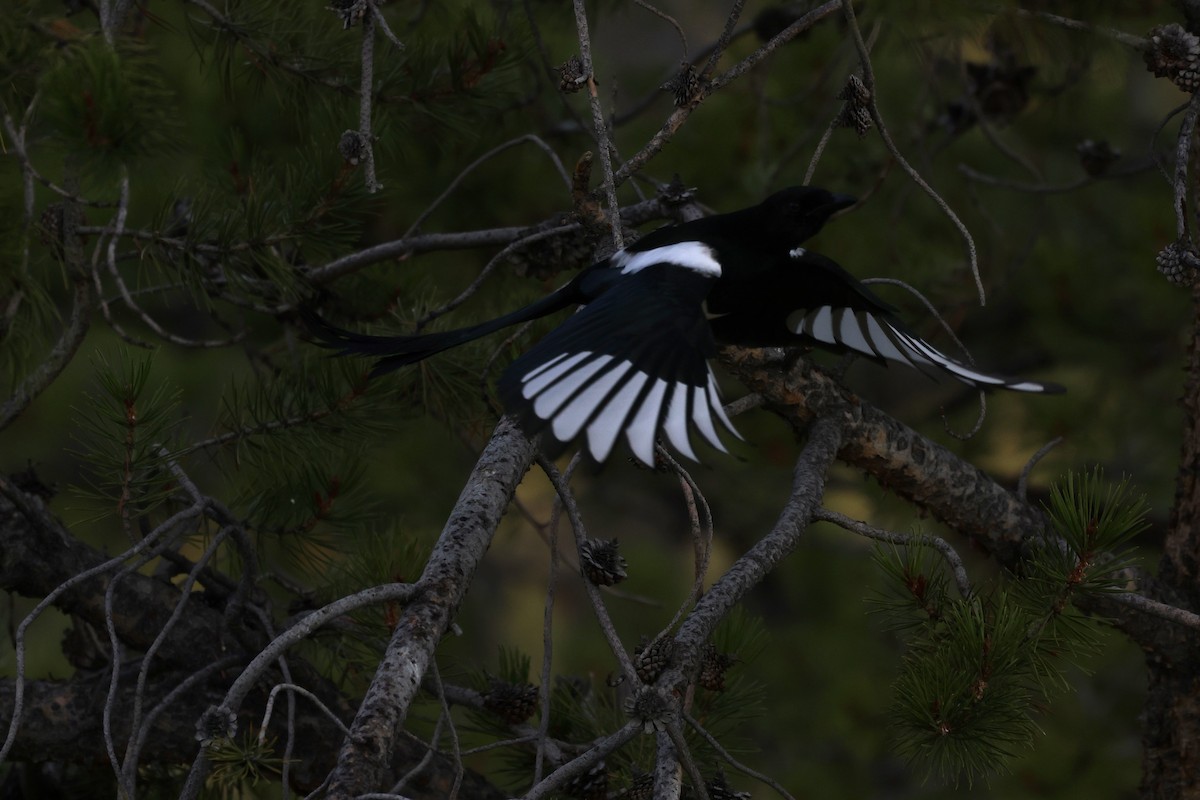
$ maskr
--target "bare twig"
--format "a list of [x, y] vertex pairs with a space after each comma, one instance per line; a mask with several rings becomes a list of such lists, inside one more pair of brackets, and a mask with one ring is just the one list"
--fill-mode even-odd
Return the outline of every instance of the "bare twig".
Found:
[[876, 84], [870, 54], [859, 27], [852, 3], [842, 3], [842, 11], [852, 38], [858, 50], [863, 76], [863, 82], [868, 91], [867, 107], [881, 138], [888, 150], [913, 181], [933, 199], [957, 228], [965, 243], [970, 269], [975, 281], [981, 306], [986, 304], [986, 295], [978, 263], [977, 251], [974, 240], [966, 226], [946, 202], [907, 160], [899, 150], [883, 120], [876, 101]]
[[617, 749], [642, 732], [642, 725], [641, 721], [631, 720], [615, 732], [596, 741], [590, 749], [560, 767], [533, 787], [523, 796], [523, 800], [541, 800], [553, 794], [573, 778], [582, 774]]
[[676, 719], [667, 725], [666, 731], [674, 748], [676, 757], [687, 771], [692, 782], [692, 791], [699, 800], [709, 800], [709, 794], [703, 777], [688, 747], [678, 720]]
[[[364, 181], [367, 192], [373, 194], [382, 189], [383, 185], [378, 182], [376, 175], [373, 132], [371, 119], [372, 115], [373, 91], [375, 22], [381, 15], [368, 12], [362, 20], [361, 74], [359, 96], [359, 137], [363, 149]], [[373, 6], [372, 0], [367, 0], [369, 6]]]
[[260, 743], [266, 738], [276, 698], [281, 691], [287, 691], [304, 697], [311, 701], [317, 708], [339, 728], [344, 735], [349, 735], [349, 730], [345, 723], [318, 697], [306, 688], [292, 683], [280, 683], [272, 686], [259, 728], [258, 738]]
[[[598, 589], [591, 581], [584, 578], [583, 584], [593, 608], [594, 613], [612, 652], [627, 678], [636, 685], [640, 683], [631, 658], [622, 644], [608, 613]], [[536, 458], [536, 462], [552, 483], [565, 509], [573, 531], [577, 547], [581, 551], [587, 536], [583, 521], [568, 483], [550, 460], [539, 454]]]
[[567, 233], [578, 228], [576, 223], [566, 225], [537, 232], [521, 238], [509, 244], [493, 256], [467, 287], [456, 297], [439, 307], [428, 312], [417, 321], [416, 327], [418, 331], [435, 319], [453, 310], [472, 297], [487, 279], [510, 254], [533, 243]]
[[645, 0], [633, 0], [636, 4], [662, 19], [673, 27], [680, 39], [683, 53], [683, 59], [687, 62], [689, 49], [686, 35], [679, 23], [675, 18], [652, 5]]
[[429, 675], [442, 708], [442, 715], [445, 720], [447, 729], [450, 735], [452, 750], [455, 766], [455, 777], [448, 796], [448, 800], [456, 800], [462, 782], [464, 771], [462, 759], [461, 747], [457, 731], [445, 694], [436, 660], [431, 658], [429, 668]]
[[1017, 496], [1023, 501], [1027, 501], [1027, 492], [1028, 480], [1033, 469], [1046, 455], [1063, 441], [1063, 436], [1058, 436], [1048, 442], [1032, 455], [1022, 469], [1018, 479], [1017, 490]]
[[729, 70], [716, 76], [708, 84], [702, 83], [697, 92], [686, 106], [675, 109], [662, 126], [643, 147], [623, 164], [614, 175], [614, 184], [620, 185], [640, 169], [661, 150], [703, 100], [717, 90], [736, 79], [771, 55], [776, 50], [841, 7], [841, 0], [830, 0], [801, 17]]
[[378, 7], [377, 0], [369, 0], [368, 6], [372, 15], [384, 34], [399, 51], [406, 50], [405, 46], [391, 29], [385, 17], [382, 12]]
[[1074, 181], [1060, 184], [1027, 183], [1005, 179], [979, 172], [964, 163], [957, 166], [959, 173], [970, 180], [990, 186], [1033, 194], [1051, 194], [1068, 193], [1099, 182], [1130, 177], [1148, 171], [1154, 167], [1155, 163], [1151, 157], [1133, 164], [1097, 175], [1085, 175]]
[[[125, 759], [118, 772], [125, 793], [131, 798], [136, 796], [136, 785], [138, 766], [136, 760], [132, 760], [137, 754], [137, 742], [143, 702], [151, 665], [155, 656], [181, 616], [192, 594], [192, 589], [200, 572], [213, 557], [230, 531], [227, 527], [216, 535], [180, 587], [180, 597], [165, 625], [160, 630], [141, 660], [130, 719], [130, 732], [125, 752]], [[110, 686], [109, 702], [105, 704], [107, 712], [110, 703], [115, 701], [115, 683]], [[114, 674], [119, 663], [114, 650]], [[105, 713], [106, 728], [111, 714]]]
[[571, 178], [558, 155], [542, 138], [534, 134], [526, 134], [500, 144], [484, 153], [459, 172], [433, 201], [425, 208], [404, 233], [404, 239], [412, 236], [444, 200], [452, 194], [466, 177], [481, 165], [500, 153], [527, 142], [535, 145], [544, 152], [553, 164], [569, 193], [572, 185]]
[[[76, 586], [96, 576], [118, 568], [127, 560], [158, 544], [158, 536], [163, 532], [171, 530], [186, 519], [198, 516], [201, 512], [201, 507], [193, 506], [174, 515], [155, 529], [158, 533], [152, 533], [121, 554], [81, 572], [62, 582], [51, 591], [29, 612], [18, 626], [14, 638], [16, 684], [10, 724], [4, 744], [0, 748], [0, 763], [5, 760], [15, 741], [23, 709], [25, 674], [25, 636], [29, 626], [63, 595]], [[4, 480], [0, 478], [0, 491], [16, 503], [20, 494]], [[23, 512], [27, 514], [36, 511], [31, 509]], [[115, 764], [115, 749], [112, 755]]]
[[[391, 259], [401, 259], [424, 252], [482, 247], [508, 244], [537, 230], [537, 226], [486, 229], [474, 231], [422, 234], [382, 243], [342, 257], [309, 271], [306, 278], [315, 285], [322, 285], [372, 264]], [[657, 198], [628, 206], [621, 211], [621, 218], [631, 224], [637, 224], [667, 216], [662, 203]], [[152, 232], [141, 232], [145, 238], [156, 238]], [[575, 225], [568, 229], [572, 230], [582, 226]]]
[[713, 747], [724, 761], [738, 771], [767, 785], [776, 791], [779, 795], [787, 800], [796, 800], [778, 781], [765, 774], [757, 771], [740, 762], [722, 745], [719, 740], [708, 731], [694, 718], [689, 714], [685, 713], [683, 719]]
[[1038, 19], [1071, 30], [1104, 36], [1138, 51], [1144, 51], [1149, 45], [1149, 41], [1145, 38], [1129, 34], [1118, 30], [1092, 24], [1054, 14], [1048, 12], [1016, 8], [1015, 13], [1020, 16], [1032, 19]]
[[735, 562], [712, 586], [681, 625], [675, 638], [676, 646], [671, 665], [657, 681], [658, 686], [686, 686], [698, 660], [701, 649], [719, 623], [739, 601], [783, 560], [798, 544], [820, 503], [824, 490], [827, 470], [841, 446], [843, 434], [841, 422], [829, 417], [816, 419], [810, 429], [808, 441], [796, 462], [791, 493], [771, 531]]
[[1200, 631], [1200, 615], [1186, 609], [1164, 603], [1142, 595], [1130, 592], [1131, 593], [1115, 593], [1108, 596], [1116, 602], [1189, 628], [1196, 631]]
[[657, 459], [662, 459], [678, 477], [688, 512], [694, 548], [694, 576], [692, 589], [676, 611], [673, 617], [664, 627], [659, 637], [667, 635], [702, 593], [711, 555], [714, 526], [711, 509], [701, 489], [684, 467], [661, 445], [656, 445], [655, 454]]
[[616, 183], [613, 171], [610, 146], [610, 132], [602, 109], [595, 79], [586, 11], [584, 0], [573, 0], [574, 13], [580, 50], [580, 57], [588, 91], [595, 137], [597, 142], [604, 179], [603, 187], [608, 207], [608, 213], [614, 245], [618, 249], [623, 248], [623, 235], [621, 229], [620, 207], [616, 195]]
[[725, 22], [721, 35], [709, 55], [705, 65], [700, 74], [702, 80], [707, 80], [713, 73], [721, 57], [729, 45], [744, 5], [744, 0], [734, 0]]
[[955, 549], [945, 540], [938, 536], [906, 534], [877, 528], [865, 522], [855, 520], [838, 512], [823, 507], [816, 510], [814, 519], [831, 522], [846, 530], [874, 540], [910, 547], [914, 546], [931, 547], [939, 551], [949, 566], [954, 577], [960, 595], [965, 598], [971, 597], [973, 592], [968, 573], [962, 560]]
[[33, 400], [49, 387], [70, 362], [81, 344], [90, 326], [94, 300], [89, 279], [85, 274], [74, 277], [72, 304], [69, 317], [60, 337], [50, 352], [16, 389], [11, 397], [0, 406], [0, 429], [5, 428], [25, 410]]

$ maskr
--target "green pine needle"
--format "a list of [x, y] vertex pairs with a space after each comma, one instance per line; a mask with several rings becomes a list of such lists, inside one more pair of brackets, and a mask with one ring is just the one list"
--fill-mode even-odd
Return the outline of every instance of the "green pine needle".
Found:
[[970, 782], [1005, 768], [1015, 755], [1032, 746], [1039, 729], [1033, 717], [1054, 691], [1070, 688], [1067, 669], [1098, 650], [1100, 639], [1097, 620], [1078, 611], [1073, 602], [1085, 594], [1123, 590], [1116, 574], [1130, 563], [1127, 553], [1129, 541], [1146, 527], [1144, 499], [1133, 494], [1126, 483], [1108, 484], [1099, 470], [1081, 476], [1069, 472], [1052, 490], [1050, 508], [1053, 535], [1033, 546], [1019, 576], [1011, 576], [969, 598], [950, 598], [945, 567], [920, 548], [877, 548], [876, 557], [889, 581], [874, 605], [890, 627], [908, 631], [908, 649], [894, 687], [893, 715], [900, 739], [898, 749], [934, 776]]

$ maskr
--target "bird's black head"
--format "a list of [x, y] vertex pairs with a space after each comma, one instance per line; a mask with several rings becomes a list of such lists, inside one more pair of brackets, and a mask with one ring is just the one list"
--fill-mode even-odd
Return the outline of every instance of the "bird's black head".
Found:
[[818, 232], [832, 214], [855, 203], [857, 198], [846, 195], [832, 193], [823, 189], [806, 186], [796, 186], [784, 189], [769, 196], [755, 209], [755, 215], [761, 226], [761, 235], [773, 245], [790, 249], [797, 246]]

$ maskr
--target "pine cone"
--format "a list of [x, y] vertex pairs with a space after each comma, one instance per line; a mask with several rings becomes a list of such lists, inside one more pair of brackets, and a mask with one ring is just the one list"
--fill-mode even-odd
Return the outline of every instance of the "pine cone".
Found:
[[343, 30], [348, 29], [362, 20], [367, 12], [367, 0], [333, 0], [333, 4], [326, 8], [336, 13], [343, 23]]
[[352, 130], [345, 130], [338, 141], [338, 151], [349, 165], [356, 166], [366, 156], [367, 144], [364, 136], [358, 131]]
[[236, 735], [237, 729], [237, 716], [225, 706], [210, 706], [195, 723], [196, 731], [195, 738], [205, 750], [223, 741], [232, 739]]
[[1200, 88], [1200, 38], [1175, 22], [1152, 29], [1149, 34], [1149, 46], [1143, 55], [1148, 69], [1157, 77], [1167, 77], [1182, 90], [1190, 94]]
[[66, 217], [67, 205], [63, 202], [56, 202], [48, 205], [39, 217], [38, 228], [39, 240], [45, 245], [50, 248], [57, 258], [62, 258], [64, 253]]
[[652, 683], [665, 669], [674, 650], [674, 640], [665, 636], [650, 643], [643, 638], [642, 642], [635, 650], [635, 656], [634, 663], [637, 674], [643, 683]]
[[703, 650], [699, 677], [698, 682], [701, 687], [711, 691], [725, 691], [725, 673], [732, 664], [736, 662], [736, 658], [718, 651], [714, 645], [707, 643]]
[[681, 68], [679, 73], [661, 86], [663, 90], [672, 92], [675, 107], [685, 107], [696, 94], [700, 87], [700, 77], [690, 62], [685, 61], [681, 63]]
[[1200, 257], [1191, 248], [1187, 242], [1180, 240], [1169, 244], [1156, 256], [1157, 270], [1164, 275], [1168, 281], [1177, 286], [1190, 286], [1196, 282], [1197, 272], [1200, 267]]
[[526, 721], [539, 709], [538, 687], [528, 684], [512, 684], [494, 680], [490, 690], [483, 694], [483, 706], [509, 724], [516, 724]]
[[[586, 229], [566, 232], [561, 234], [528, 242], [509, 254], [508, 261], [514, 265], [516, 274], [544, 280], [554, 277], [565, 271], [582, 269], [593, 264], [596, 243], [600, 237], [600, 233]], [[570, 220], [564, 216], [559, 224], [564, 224]]]
[[836, 126], [853, 128], [860, 137], [866, 134], [870, 129], [873, 123], [869, 111], [870, 93], [861, 79], [856, 75], [851, 75], [837, 97], [845, 102], [835, 121]]
[[581, 569], [586, 578], [596, 586], [612, 586], [626, 579], [626, 560], [618, 554], [618, 539], [608, 540], [586, 539], [580, 549]]
[[564, 93], [572, 93], [577, 92], [584, 88], [588, 76], [584, 74], [583, 63], [578, 55], [573, 55], [557, 68], [559, 75], [559, 90]]
[[641, 723], [644, 733], [653, 733], [666, 730], [678, 718], [675, 701], [667, 690], [647, 685], [638, 690], [625, 701], [625, 710], [630, 718]]

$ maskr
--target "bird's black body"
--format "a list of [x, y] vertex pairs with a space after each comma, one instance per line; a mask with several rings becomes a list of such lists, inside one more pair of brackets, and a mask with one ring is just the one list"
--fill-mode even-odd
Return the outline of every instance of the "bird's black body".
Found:
[[1003, 378], [978, 371], [947, 356], [907, 330], [890, 307], [832, 260], [801, 247], [835, 212], [853, 203], [853, 198], [810, 187], [794, 187], [776, 193], [752, 208], [660, 228], [585, 270], [551, 295], [502, 317], [467, 328], [418, 336], [376, 337], [342, 331], [317, 320], [313, 330], [321, 343], [345, 353], [379, 356], [372, 375], [387, 372], [506, 327], [579, 305], [583, 307], [510, 365], [497, 386], [507, 409], [519, 416], [529, 433], [545, 430], [562, 444], [582, 437], [595, 460], [605, 460], [623, 433], [637, 458], [652, 464], [654, 440], [662, 434], [680, 452], [694, 458], [688, 431], [695, 430], [715, 447], [724, 449], [715, 423], [738, 435], [724, 414], [709, 363], [718, 343], [752, 346], [783, 346], [806, 343], [851, 350], [881, 361], [898, 361], [923, 370], [942, 372], [977, 387], [1048, 393], [1062, 391], [1055, 385]]

